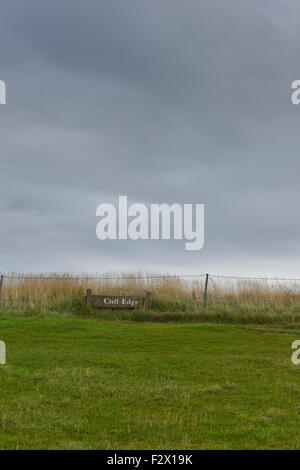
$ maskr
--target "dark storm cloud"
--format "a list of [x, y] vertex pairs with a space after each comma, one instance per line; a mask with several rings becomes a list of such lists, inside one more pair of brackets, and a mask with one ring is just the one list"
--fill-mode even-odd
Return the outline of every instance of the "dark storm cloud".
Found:
[[[38, 1], [3, 1], [0, 19], [0, 44], [1, 78], [7, 81], [8, 105], [0, 107], [1, 143], [0, 207], [1, 211], [1, 258], [3, 269], [108, 269], [112, 267], [155, 267], [163, 269], [193, 270], [216, 269], [229, 271], [233, 269], [290, 272], [298, 253], [299, 223], [297, 218], [299, 161], [298, 156], [299, 109], [290, 103], [290, 87], [292, 80], [299, 78], [299, 28], [296, 20], [299, 10], [297, 3], [280, 1], [264, 2], [176, 0]], [[114, 202], [119, 194], [127, 194], [132, 202], [197, 202], [206, 204], [206, 238], [204, 250], [195, 254], [185, 252], [183, 242], [101, 242], [95, 238], [95, 207], [102, 201]]]

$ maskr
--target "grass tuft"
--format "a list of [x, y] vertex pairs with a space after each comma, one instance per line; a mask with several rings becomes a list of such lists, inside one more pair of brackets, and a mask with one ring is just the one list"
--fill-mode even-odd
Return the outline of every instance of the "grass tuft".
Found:
[[[32, 274], [24, 278], [15, 274], [13, 279], [5, 278], [0, 299], [0, 315], [40, 315], [51, 314], [70, 315], [141, 322], [205, 322], [224, 323], [291, 324], [300, 323], [300, 292], [296, 283], [289, 282], [283, 283], [264, 281], [238, 280], [218, 280], [211, 278], [209, 282], [207, 306], [204, 310], [202, 303], [204, 284], [204, 278], [187, 280], [176, 277], [155, 279], [155, 274], [148, 273], [108, 273], [101, 279], [95, 279], [86, 274], [80, 279], [69, 279], [73, 275], [51, 273], [53, 274]], [[95, 310], [88, 307], [83, 300], [87, 287], [97, 294], [118, 295], [135, 295], [144, 296], [148, 290], [154, 295], [151, 309], [130, 311]]]

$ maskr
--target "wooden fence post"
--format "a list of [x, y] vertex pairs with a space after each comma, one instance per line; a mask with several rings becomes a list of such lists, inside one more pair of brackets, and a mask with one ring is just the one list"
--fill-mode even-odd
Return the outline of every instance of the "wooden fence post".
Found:
[[152, 298], [152, 293], [150, 292], [146, 292], [146, 294], [144, 298], [143, 305], [142, 303], [143, 308], [149, 308], [151, 306]]
[[203, 297], [203, 307], [206, 307], [207, 293], [208, 283], [208, 279], [209, 275], [208, 273], [206, 274], [205, 285]]
[[92, 306], [92, 291], [91, 289], [87, 289], [87, 303], [91, 308]]
[[2, 275], [1, 274], [0, 281], [0, 295], [1, 297], [1, 293], [3, 281], [4, 276]]

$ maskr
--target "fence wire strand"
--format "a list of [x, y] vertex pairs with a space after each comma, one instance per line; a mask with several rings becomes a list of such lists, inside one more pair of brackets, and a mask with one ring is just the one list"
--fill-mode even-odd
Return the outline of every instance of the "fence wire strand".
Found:
[[4, 275], [3, 276], [4, 279], [29, 280], [60, 280], [58, 281], [65, 280], [83, 280], [87, 281], [92, 280], [127, 280], [150, 279], [166, 279], [171, 278], [175, 279], [180, 278], [197, 278], [205, 276], [207, 274], [197, 274], [195, 275], [172, 275], [150, 276], [112, 276], [102, 276], [98, 277], [90, 276], [74, 276], [68, 277], [64, 276], [60, 277], [54, 277], [48, 276], [42, 277], [23, 275], [18, 276]]
[[[55, 277], [51, 276], [32, 276], [23, 274], [17, 275], [12, 275], [2, 274], [3, 279], [28, 280], [54, 280], [58, 281], [71, 280], [83, 280], [87, 281], [94, 280], [121, 280], [158, 279], [165, 279], [196, 278], [205, 277], [207, 274], [205, 273], [200, 274], [195, 274], [187, 275], [181, 274], [167, 275], [169, 274], [163, 275], [131, 276], [63, 276], [65, 275]], [[233, 279], [248, 280], [259, 280], [289, 282], [299, 282], [300, 278], [284, 278], [262, 277], [240, 276], [233, 276], [213, 274], [208, 274], [211, 278]]]

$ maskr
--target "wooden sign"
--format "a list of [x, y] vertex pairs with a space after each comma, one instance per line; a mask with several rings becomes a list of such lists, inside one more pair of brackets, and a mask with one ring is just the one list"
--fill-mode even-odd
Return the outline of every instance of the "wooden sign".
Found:
[[124, 296], [96, 295], [92, 295], [92, 291], [88, 288], [87, 293], [85, 299], [87, 304], [94, 308], [120, 309], [148, 308], [151, 304], [151, 293], [148, 291], [145, 297], [135, 296]]

